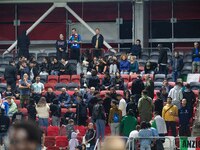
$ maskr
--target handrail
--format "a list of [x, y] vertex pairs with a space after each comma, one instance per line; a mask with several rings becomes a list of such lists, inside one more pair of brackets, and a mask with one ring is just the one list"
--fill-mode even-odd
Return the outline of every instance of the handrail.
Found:
[[96, 141], [96, 143], [94, 149], [95, 150], [96, 150], [97, 147], [99, 143], [99, 137]]

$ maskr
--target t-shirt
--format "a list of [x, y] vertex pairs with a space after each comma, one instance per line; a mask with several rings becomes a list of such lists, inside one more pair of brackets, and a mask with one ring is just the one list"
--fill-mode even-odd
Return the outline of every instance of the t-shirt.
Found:
[[[20, 91], [20, 95], [30, 95], [30, 88], [26, 87], [28, 88], [21, 88]], [[25, 80], [19, 80], [19, 84], [22, 86], [26, 86], [25, 82], [23, 81]], [[29, 80], [26, 81], [30, 84], [31, 84], [31, 81]]]
[[36, 93], [41, 94], [44, 88], [44, 84], [40, 82], [38, 83], [34, 82], [36, 83], [33, 83], [31, 87], [35, 94]]
[[119, 108], [122, 112], [122, 116], [126, 116], [126, 105], [127, 105], [125, 100], [123, 99], [121, 99], [119, 103]]

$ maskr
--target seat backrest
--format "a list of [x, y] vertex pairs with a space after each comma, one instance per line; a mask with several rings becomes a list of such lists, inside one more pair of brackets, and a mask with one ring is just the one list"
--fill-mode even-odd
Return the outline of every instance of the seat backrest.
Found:
[[60, 75], [59, 80], [59, 82], [68, 84], [70, 81], [70, 75]]
[[59, 134], [59, 127], [55, 126], [49, 126], [47, 129], [47, 136], [58, 136]]
[[63, 147], [67, 147], [68, 145], [68, 140], [66, 136], [56, 136], [56, 146]]

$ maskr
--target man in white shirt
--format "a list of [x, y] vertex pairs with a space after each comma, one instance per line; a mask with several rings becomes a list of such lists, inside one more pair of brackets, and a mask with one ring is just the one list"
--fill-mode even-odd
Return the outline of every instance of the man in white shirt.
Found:
[[140, 125], [137, 125], [136, 128], [136, 130], [134, 130], [131, 132], [130, 132], [128, 141], [127, 142], [127, 147], [129, 144], [129, 142], [133, 150], [133, 143], [134, 145], [134, 150], [136, 150], [136, 145], [137, 147], [136, 142], [138, 137], [139, 137], [138, 133], [139, 135]]
[[38, 102], [41, 97], [41, 95], [44, 90], [44, 84], [40, 82], [40, 78], [38, 75], [36, 78], [36, 82], [32, 84], [31, 88], [32, 90], [32, 96], [36, 103], [38, 103]]
[[126, 107], [127, 105], [125, 99], [123, 99], [123, 98], [119, 93], [117, 96], [118, 101], [119, 99], [119, 104], [118, 108], [122, 111], [122, 117], [126, 116]]

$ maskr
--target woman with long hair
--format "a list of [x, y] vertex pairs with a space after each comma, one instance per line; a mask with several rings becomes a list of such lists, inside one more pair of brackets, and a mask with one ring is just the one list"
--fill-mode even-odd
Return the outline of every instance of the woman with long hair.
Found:
[[47, 104], [46, 99], [45, 97], [41, 97], [38, 103], [37, 105], [36, 103], [36, 108], [37, 114], [39, 118], [39, 125], [40, 127], [44, 127], [47, 128], [48, 126], [49, 111], [50, 111], [49, 105]]

